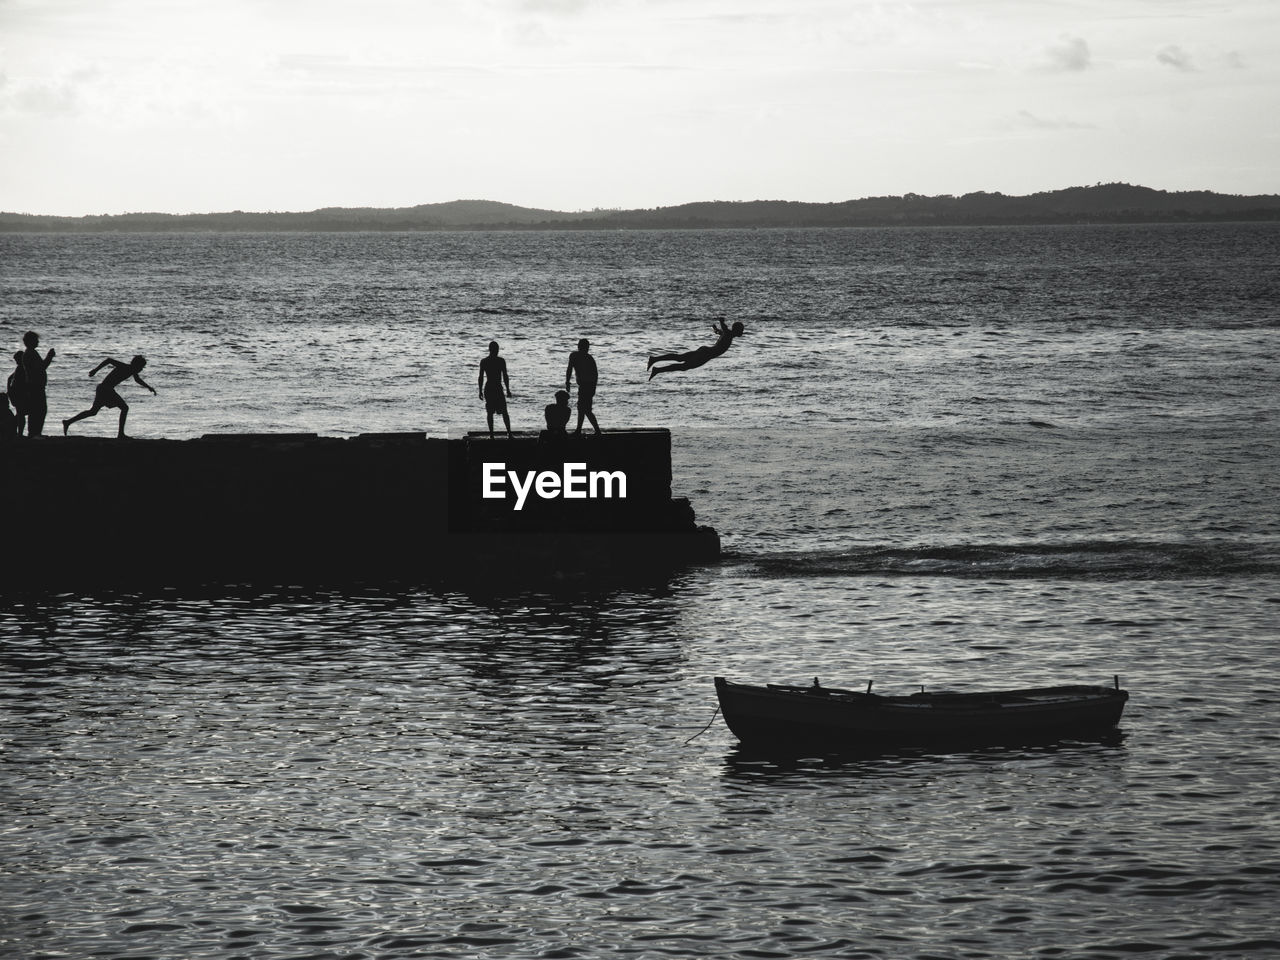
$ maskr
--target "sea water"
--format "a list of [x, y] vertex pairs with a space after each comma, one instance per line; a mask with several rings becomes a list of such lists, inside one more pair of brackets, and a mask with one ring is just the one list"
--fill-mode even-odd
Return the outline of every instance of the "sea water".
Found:
[[[397, 584], [340, 591], [266, 585], [119, 593], [65, 589], [0, 594], [0, 954], [31, 958], [770, 957], [1266, 957], [1280, 952], [1273, 912], [1280, 893], [1280, 347], [1280, 226], [1215, 225], [675, 232], [0, 236], [1, 325], [14, 351], [29, 328], [53, 349], [46, 443], [62, 443], [60, 420], [90, 405], [96, 363], [143, 353], [155, 395], [126, 383], [130, 433], [142, 438], [273, 431], [334, 435], [413, 430], [441, 437], [484, 428], [477, 364], [495, 338], [511, 369], [513, 426], [536, 429], [580, 336], [589, 338], [602, 375], [595, 408], [602, 427], [661, 426], [673, 430], [675, 488], [723, 538], [725, 559], [653, 581], [605, 585], [563, 571], [554, 584]], [[717, 717], [711, 677], [911, 690], [1111, 681], [1115, 674], [1132, 694], [1116, 740], [1045, 747], [781, 762], [745, 755]], [[646, 379], [649, 354], [704, 345], [716, 318], [744, 322], [748, 334], [703, 369]], [[100, 524], [63, 548], [110, 556], [130, 521], [104, 507]], [[113, 436], [114, 410], [72, 426], [73, 435]], [[198, 549], [176, 521], [157, 555]], [[358, 558], [334, 555], [334, 570], [359, 576]]]

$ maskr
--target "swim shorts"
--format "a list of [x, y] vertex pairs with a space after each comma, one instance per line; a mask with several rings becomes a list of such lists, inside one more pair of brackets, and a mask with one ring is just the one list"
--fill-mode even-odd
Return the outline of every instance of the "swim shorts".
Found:
[[501, 384], [492, 380], [486, 384], [484, 393], [487, 413], [494, 414], [505, 414], [507, 410], [506, 401]]
[[101, 407], [121, 408], [125, 405], [124, 402], [114, 388], [107, 387], [103, 385], [99, 385], [95, 390], [94, 402], [94, 406]]

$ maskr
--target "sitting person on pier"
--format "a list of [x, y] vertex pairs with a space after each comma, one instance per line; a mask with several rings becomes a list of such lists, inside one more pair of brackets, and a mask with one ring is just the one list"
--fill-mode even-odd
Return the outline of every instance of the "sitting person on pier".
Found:
[[567, 436], [567, 425], [570, 417], [569, 394], [566, 390], [560, 390], [555, 393], [555, 402], [547, 405], [545, 409], [546, 430], [549, 435], [560, 436]]
[[96, 388], [93, 403], [91, 408], [63, 421], [63, 431], [66, 436], [70, 425], [80, 420], [94, 416], [104, 407], [119, 408], [118, 438], [126, 438], [125, 424], [129, 408], [116, 390], [117, 386], [129, 377], [155, 395], [156, 391], [139, 376], [147, 362], [144, 357], [137, 355], [127, 364], [112, 358], [105, 359], [88, 374], [91, 380], [105, 365], [113, 368]]
[[[660, 373], [694, 369], [723, 354], [727, 351], [736, 337], [744, 335], [744, 325], [740, 322], [736, 322], [729, 328], [722, 317], [712, 328], [718, 338], [715, 344], [683, 353], [670, 353], [648, 357], [649, 380]], [[667, 361], [677, 361], [665, 367], [655, 367], [653, 364]]]

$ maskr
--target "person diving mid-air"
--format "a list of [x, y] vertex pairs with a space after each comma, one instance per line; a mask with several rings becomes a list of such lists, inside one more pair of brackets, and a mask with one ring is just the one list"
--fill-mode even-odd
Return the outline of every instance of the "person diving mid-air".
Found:
[[[694, 369], [723, 354], [727, 351], [736, 337], [744, 335], [744, 328], [742, 322], [736, 322], [729, 328], [722, 317], [711, 327], [718, 337], [714, 344], [683, 353], [673, 353], [651, 356], [647, 359], [650, 370], [649, 380], [660, 373]], [[658, 367], [653, 365], [668, 361], [676, 361], [666, 366]]]

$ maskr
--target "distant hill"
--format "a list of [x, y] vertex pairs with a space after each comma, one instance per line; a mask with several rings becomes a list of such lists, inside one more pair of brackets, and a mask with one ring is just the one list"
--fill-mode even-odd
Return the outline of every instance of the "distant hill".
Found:
[[459, 200], [404, 208], [324, 208], [308, 212], [233, 212], [198, 214], [135, 213], [73, 217], [0, 213], [0, 232], [133, 232], [202, 231], [237, 232], [281, 231], [408, 231], [548, 227], [568, 222], [579, 223], [592, 214], [536, 210], [493, 201]]
[[1239, 220], [1280, 220], [1280, 195], [1239, 196], [1200, 192], [1169, 192], [1124, 184], [1107, 184], [1019, 196], [980, 192], [957, 196], [888, 196], [825, 204], [772, 201], [695, 203], [646, 211], [630, 211], [607, 214], [593, 223], [598, 227], [763, 227], [767, 226], [818, 227], [914, 225], [986, 225], [1177, 222]]
[[1169, 192], [1117, 182], [1020, 196], [981, 192], [955, 196], [887, 196], [824, 204], [789, 201], [703, 202], [651, 209], [569, 212], [532, 209], [494, 201], [463, 200], [401, 208], [325, 208], [307, 212], [242, 212], [177, 215], [156, 213], [63, 217], [0, 212], [0, 232], [327, 231], [396, 231], [578, 229], [703, 229], [726, 228], [988, 225], [1232, 221], [1280, 221], [1280, 195], [1238, 196], [1201, 191]]

